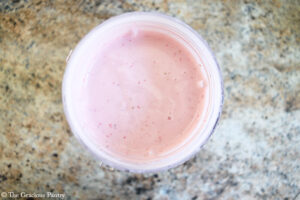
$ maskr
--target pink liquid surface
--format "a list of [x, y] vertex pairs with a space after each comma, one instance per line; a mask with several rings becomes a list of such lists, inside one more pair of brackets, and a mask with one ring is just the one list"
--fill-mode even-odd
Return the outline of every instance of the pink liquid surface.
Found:
[[134, 160], [150, 160], [157, 159], [176, 149], [187, 140], [205, 110], [205, 101], [208, 88], [206, 79], [198, 63], [188, 48], [181, 42], [167, 34], [154, 30], [127, 28], [129, 29], [115, 38], [107, 39], [105, 45], [97, 49], [97, 55], [87, 75], [83, 80], [84, 86], [80, 92], [81, 99], [79, 119], [81, 118], [86, 130], [86, 135], [102, 150], [121, 159], [124, 158]]

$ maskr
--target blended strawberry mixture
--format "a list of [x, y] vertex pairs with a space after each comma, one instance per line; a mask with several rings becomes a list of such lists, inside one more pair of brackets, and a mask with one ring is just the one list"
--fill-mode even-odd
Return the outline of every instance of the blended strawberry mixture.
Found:
[[79, 117], [86, 128], [86, 137], [90, 138], [102, 150], [121, 159], [142, 160], [146, 161], [156, 159], [173, 151], [186, 142], [205, 110], [208, 89], [206, 76], [201, 69], [201, 65], [197, 61], [189, 48], [188, 49], [184, 43], [166, 33], [154, 29], [130, 28], [111, 40], [106, 39], [106, 44], [97, 49], [96, 60], [83, 80], [84, 86], [80, 92], [81, 97]]

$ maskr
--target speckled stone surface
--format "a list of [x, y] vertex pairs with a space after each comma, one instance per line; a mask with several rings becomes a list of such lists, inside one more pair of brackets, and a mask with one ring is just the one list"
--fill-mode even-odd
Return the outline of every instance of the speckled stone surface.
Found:
[[[9, 191], [42, 194], [48, 192], [65, 194], [66, 199], [167, 199], [178, 200], [249, 199], [300, 200], [300, 190], [300, 1], [206, 1], [160, 0], [140, 1], [136, 0], [112, 1], [37, 1], [1, 0], [0, 6], [0, 193]], [[200, 33], [208, 42], [215, 53], [223, 73], [225, 86], [225, 102], [222, 118], [213, 136], [196, 157], [175, 169], [155, 174], [142, 175], [113, 171], [100, 167], [98, 162], [81, 146], [71, 133], [63, 113], [61, 98], [61, 86], [63, 74], [66, 65], [65, 60], [69, 52], [88, 31], [108, 18], [128, 11], [156, 11], [165, 13], [183, 20]]]

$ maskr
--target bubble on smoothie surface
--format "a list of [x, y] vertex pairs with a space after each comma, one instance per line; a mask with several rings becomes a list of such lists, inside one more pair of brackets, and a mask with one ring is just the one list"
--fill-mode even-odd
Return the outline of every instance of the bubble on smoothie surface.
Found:
[[205, 87], [204, 86], [204, 82], [205, 81], [201, 80], [197, 82], [197, 85], [201, 88]]

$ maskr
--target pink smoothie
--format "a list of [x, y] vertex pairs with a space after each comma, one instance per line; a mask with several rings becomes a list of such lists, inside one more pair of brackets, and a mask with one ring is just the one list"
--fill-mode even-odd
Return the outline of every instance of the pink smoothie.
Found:
[[77, 118], [80, 118], [85, 130], [85, 137], [89, 138], [94, 144], [107, 153], [119, 159], [125, 158], [132, 161], [149, 161], [158, 159], [177, 149], [187, 141], [196, 125], [199, 121], [205, 109], [208, 88], [205, 74], [201, 71], [201, 67], [189, 48], [184, 43], [164, 32], [149, 28], [128, 26], [119, 33], [114, 33], [112, 37], [107, 36], [104, 43], [93, 48], [95, 55], [87, 68], [89, 68], [81, 81], [83, 86], [78, 88]]

